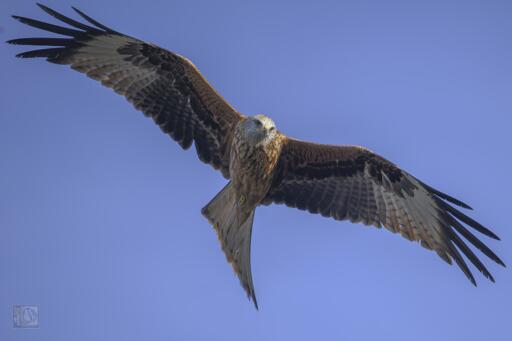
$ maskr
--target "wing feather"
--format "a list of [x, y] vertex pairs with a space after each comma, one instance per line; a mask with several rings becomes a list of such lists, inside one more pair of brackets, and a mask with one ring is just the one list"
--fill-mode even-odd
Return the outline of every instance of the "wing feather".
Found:
[[487, 246], [466, 228], [463, 223], [492, 238], [499, 239], [493, 232], [447, 203], [446, 201], [464, 208], [470, 208], [468, 205], [421, 182], [392, 163], [364, 148], [353, 146], [337, 146], [317, 144], [286, 138], [284, 142], [272, 185], [263, 203], [268, 204], [272, 203], [283, 204], [339, 220], [347, 219], [353, 222], [362, 222], [367, 225], [382, 226], [395, 233], [399, 233], [408, 240], [417, 241], [427, 249], [433, 250], [444, 260], [451, 264], [452, 258], [472, 283], [476, 284], [475, 280], [460, 252], [485, 276], [493, 282], [494, 278], [461, 237], [465, 238], [485, 255], [500, 265], [506, 266], [501, 259]]
[[28, 58], [42, 57], [53, 63], [68, 65], [105, 85], [126, 98], [139, 110], [153, 119], [161, 129], [179, 143], [182, 148], [187, 149], [194, 143], [200, 160], [220, 170], [225, 177], [229, 179], [229, 154], [233, 128], [243, 117], [224, 100], [210, 85], [191, 62], [183, 57], [154, 45], [120, 33], [102, 24], [74, 8], [76, 12], [92, 26], [78, 22], [42, 5], [37, 6], [58, 20], [72, 27], [68, 28], [28, 18], [17, 16], [12, 16], [23, 23], [36, 28], [66, 36], [68, 38], [25, 38], [11, 40], [7, 43], [22, 45], [51, 46], [51, 47], [20, 53], [17, 57]]

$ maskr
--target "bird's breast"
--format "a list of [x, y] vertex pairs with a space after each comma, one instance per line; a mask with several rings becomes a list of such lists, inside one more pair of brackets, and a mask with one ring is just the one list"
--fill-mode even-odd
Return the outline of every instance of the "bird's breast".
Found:
[[245, 197], [248, 205], [256, 206], [266, 195], [271, 184], [274, 170], [279, 157], [280, 147], [277, 140], [264, 145], [253, 145], [248, 141], [244, 140], [243, 137], [235, 132], [231, 151], [230, 168], [231, 180], [237, 194]]

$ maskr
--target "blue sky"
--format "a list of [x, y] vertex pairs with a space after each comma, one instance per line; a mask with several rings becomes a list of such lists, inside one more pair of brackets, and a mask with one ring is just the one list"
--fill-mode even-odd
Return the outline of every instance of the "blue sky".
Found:
[[[511, 335], [512, 273], [483, 258], [498, 282], [492, 284], [474, 270], [479, 286], [475, 289], [455, 266], [448, 266], [434, 254], [387, 231], [327, 219], [281, 206], [261, 207], [256, 212], [252, 245], [252, 270], [260, 309], [258, 313], [248, 300], [221, 251], [215, 233], [199, 211], [226, 183], [222, 176], [197, 160], [194, 150], [185, 152], [121, 97], [80, 74], [40, 60], [21, 60], [13, 57], [23, 48], [4, 45], [0, 50], [2, 70], [0, 110], [0, 340], [241, 340], [368, 340], [378, 338], [401, 340], [506, 340]], [[281, 131], [297, 138], [326, 143], [363, 145], [385, 156], [425, 182], [474, 206], [471, 216], [494, 230], [503, 240], [499, 242], [480, 236], [509, 266], [512, 260], [510, 213], [512, 74], [512, 1], [330, 1], [320, 2], [232, 1], [47, 1], [52, 8], [72, 16], [71, 4], [119, 31], [160, 45], [190, 58], [219, 92], [236, 108], [246, 114], [264, 113], [272, 117]], [[10, 13], [52, 21], [31, 1], [0, 1], [0, 40], [46, 35], [9, 18]], [[11, 306], [17, 304], [37, 304], [40, 310], [40, 329], [13, 330]]]

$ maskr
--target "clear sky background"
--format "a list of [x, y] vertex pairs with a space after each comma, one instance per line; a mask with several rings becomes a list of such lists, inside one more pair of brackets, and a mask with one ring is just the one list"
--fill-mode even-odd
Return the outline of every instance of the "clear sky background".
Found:
[[[480, 236], [510, 266], [506, 270], [481, 256], [498, 281], [493, 285], [472, 268], [479, 284], [475, 289], [456, 266], [447, 266], [438, 256], [388, 231], [332, 220], [281, 206], [264, 207], [257, 209], [252, 240], [252, 268], [260, 312], [249, 302], [221, 251], [214, 231], [199, 211], [226, 183], [219, 173], [199, 162], [193, 150], [186, 152], [121, 97], [80, 74], [41, 60], [20, 60], [13, 57], [24, 48], [4, 45], [0, 49], [0, 340], [376, 340], [510, 340], [512, 308], [511, 150], [512, 106], [512, 1], [505, 1], [179, 1], [48, 1], [48, 5], [70, 16], [73, 4], [99, 21], [122, 32], [158, 44], [190, 58], [219, 92], [236, 108], [246, 114], [264, 113], [272, 117], [282, 132], [301, 139], [327, 143], [363, 145], [387, 157], [427, 183], [474, 206], [470, 215], [502, 236], [499, 242]], [[0, 40], [47, 35], [10, 19], [11, 13], [55, 22], [31, 1], [0, 1]], [[39, 304], [40, 328], [36, 330], [13, 329], [11, 305]]]

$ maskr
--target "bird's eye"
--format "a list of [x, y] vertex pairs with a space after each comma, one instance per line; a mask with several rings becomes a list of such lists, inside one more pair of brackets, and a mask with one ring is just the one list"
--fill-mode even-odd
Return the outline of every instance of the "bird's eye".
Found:
[[262, 122], [258, 120], [254, 121], [256, 122], [257, 126], [262, 126]]

